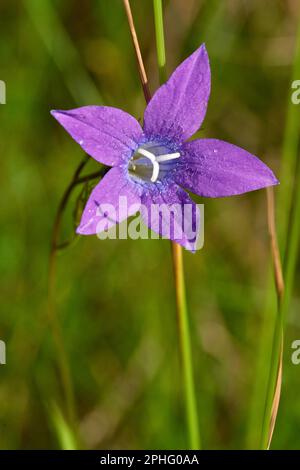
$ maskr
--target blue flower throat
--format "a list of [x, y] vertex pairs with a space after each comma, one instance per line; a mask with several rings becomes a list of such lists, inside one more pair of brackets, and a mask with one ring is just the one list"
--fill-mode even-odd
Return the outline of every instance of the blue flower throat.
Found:
[[180, 152], [173, 152], [165, 146], [156, 142], [148, 142], [143, 144], [135, 151], [130, 160], [128, 166], [128, 172], [131, 177], [143, 180], [143, 181], [155, 183], [163, 179], [170, 170], [174, 168], [180, 157]]

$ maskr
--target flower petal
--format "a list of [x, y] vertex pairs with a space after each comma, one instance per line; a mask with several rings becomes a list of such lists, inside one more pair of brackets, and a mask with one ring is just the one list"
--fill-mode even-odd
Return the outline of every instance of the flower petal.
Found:
[[194, 134], [200, 127], [205, 116], [210, 92], [210, 70], [209, 61], [206, 49], [203, 45], [183, 62], [178, 67], [167, 82], [158, 89], [149, 103], [145, 111], [144, 120], [144, 130], [146, 135], [151, 138], [164, 137], [171, 140], [181, 141], [185, 140]]
[[191, 251], [195, 251], [197, 248], [200, 224], [200, 211], [196, 204], [192, 201], [186, 192], [174, 183], [162, 185], [159, 189], [158, 185], [154, 185], [144, 192], [141, 198], [141, 215], [144, 222], [150, 229], [157, 233], [162, 237], [170, 239], [181, 245]]
[[206, 197], [223, 197], [236, 195], [274, 185], [279, 183], [271, 170], [261, 161], [257, 157], [238, 147], [226, 142], [214, 139], [199, 139], [184, 144], [181, 160], [175, 170], [173, 177], [174, 181], [178, 184], [198, 195]]
[[128, 159], [137, 145], [143, 131], [136, 119], [129, 114], [117, 108], [102, 106], [87, 106], [67, 111], [61, 111], [57, 110], [50, 112], [73, 138], [88, 154], [101, 163], [111, 166], [119, 165]]
[[122, 168], [115, 167], [110, 170], [92, 191], [83, 213], [80, 225], [77, 229], [77, 233], [87, 235], [99, 233], [124, 220], [131, 215], [135, 214], [139, 210], [141, 201], [139, 193], [139, 186], [128, 180]]

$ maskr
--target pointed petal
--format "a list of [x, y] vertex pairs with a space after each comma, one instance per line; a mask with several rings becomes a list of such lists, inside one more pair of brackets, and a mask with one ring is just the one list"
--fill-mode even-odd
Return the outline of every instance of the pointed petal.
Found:
[[61, 111], [57, 110], [50, 112], [80, 146], [96, 160], [106, 165], [111, 166], [120, 165], [123, 161], [128, 159], [133, 151], [137, 146], [138, 142], [142, 135], [142, 130], [140, 125], [134, 117], [119, 109], [111, 107], [101, 106], [87, 106], [67, 111]]
[[236, 146], [223, 141], [212, 139], [199, 139], [184, 144], [182, 157], [174, 173], [173, 179], [178, 184], [198, 195], [206, 197], [225, 197], [240, 194], [278, 184], [278, 181], [271, 170], [260, 160], [255, 156]]
[[209, 61], [206, 49], [203, 45], [178, 66], [167, 82], [158, 89], [149, 103], [145, 111], [144, 120], [144, 128], [145, 134], [151, 138], [162, 137], [179, 142], [185, 140], [194, 134], [200, 127], [205, 116], [210, 92], [210, 70]]
[[173, 183], [164, 186], [159, 189], [157, 185], [153, 185], [149, 190], [144, 192], [141, 198], [141, 213], [144, 223], [152, 230], [157, 233], [162, 237], [167, 238], [178, 243], [188, 250], [193, 251], [197, 250], [197, 245], [200, 226], [200, 211], [196, 204], [192, 201], [186, 192]]
[[92, 191], [83, 213], [80, 225], [77, 229], [77, 233], [87, 235], [99, 233], [124, 220], [131, 215], [135, 214], [139, 209], [141, 200], [138, 191], [138, 186], [127, 179], [123, 169], [116, 167], [110, 170]]

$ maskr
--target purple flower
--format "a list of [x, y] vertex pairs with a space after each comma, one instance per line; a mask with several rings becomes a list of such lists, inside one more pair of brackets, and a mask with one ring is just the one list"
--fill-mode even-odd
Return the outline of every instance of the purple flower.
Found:
[[[100, 222], [108, 215], [98, 208], [106, 204], [116, 208], [115, 218], [110, 218], [107, 227], [124, 219], [140, 210], [145, 223], [154, 231], [179, 243], [188, 249], [194, 250], [196, 241], [189, 236], [193, 228], [199, 229], [199, 213], [196, 205], [183, 188], [204, 197], [222, 197], [235, 195], [277, 184], [278, 182], [271, 170], [256, 157], [241, 148], [217, 139], [199, 139], [187, 141], [200, 127], [205, 116], [210, 92], [210, 69], [208, 56], [204, 44], [175, 69], [168, 81], [157, 90], [145, 109], [143, 129], [134, 117], [117, 108], [102, 106], [89, 106], [67, 111], [52, 111], [53, 115], [83, 149], [100, 163], [113, 167], [93, 190], [87, 203], [77, 232], [86, 235], [98, 233]], [[163, 219], [168, 216], [168, 210], [173, 228], [177, 225], [182, 229], [182, 235], [177, 237], [165, 227], [171, 224], [163, 224]], [[151, 212], [153, 205], [164, 205], [165, 210], [163, 214], [157, 210], [153, 216]], [[192, 216], [186, 217], [183, 210], [187, 206], [192, 207]], [[120, 208], [120, 197], [127, 200], [126, 211]]]

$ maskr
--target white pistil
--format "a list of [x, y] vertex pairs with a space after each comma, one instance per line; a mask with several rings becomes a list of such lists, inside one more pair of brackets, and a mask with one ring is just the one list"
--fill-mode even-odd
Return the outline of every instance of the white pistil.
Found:
[[158, 178], [159, 174], [159, 164], [160, 162], [164, 162], [176, 159], [180, 157], [180, 153], [178, 152], [170, 154], [159, 155], [157, 156], [151, 152], [143, 148], [139, 148], [137, 152], [150, 160], [153, 166], [153, 169], [151, 178], [151, 182], [156, 182]]
[[154, 154], [147, 150], [142, 148], [141, 147], [138, 151], [138, 153], [144, 156], [150, 160], [152, 162], [153, 166], [153, 170], [151, 178], [151, 182], [156, 182], [157, 179], [159, 174], [159, 164], [156, 160], [156, 158]]

